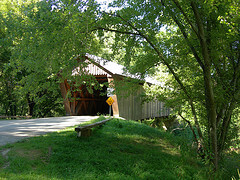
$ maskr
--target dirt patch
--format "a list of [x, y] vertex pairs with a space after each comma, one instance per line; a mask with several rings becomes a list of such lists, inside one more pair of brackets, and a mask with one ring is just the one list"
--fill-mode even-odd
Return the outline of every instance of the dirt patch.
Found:
[[9, 147], [8, 149], [4, 149], [0, 151], [3, 158], [5, 160], [2, 166], [0, 167], [3, 169], [5, 169], [10, 166], [10, 162], [6, 161], [8, 160], [8, 153], [11, 149]]
[[21, 149], [17, 149], [15, 152], [18, 156], [26, 158], [30, 160], [35, 160], [40, 159], [43, 155], [43, 153], [39, 150], [31, 150]]
[[1, 152], [2, 156], [7, 159], [9, 157], [7, 156], [8, 152], [12, 149], [8, 148], [10, 149], [3, 149]]

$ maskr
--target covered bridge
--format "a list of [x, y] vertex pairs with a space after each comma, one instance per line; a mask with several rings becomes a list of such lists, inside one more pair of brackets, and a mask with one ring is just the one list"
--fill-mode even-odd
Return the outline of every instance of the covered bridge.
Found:
[[[112, 62], [107, 61], [95, 56], [91, 55], [86, 55], [84, 58], [85, 63], [88, 65], [84, 67], [84, 72], [95, 77], [98, 82], [102, 84], [105, 83], [110, 83], [114, 82], [115, 93], [111, 96], [114, 101], [112, 105], [112, 115], [121, 117], [132, 120], [145, 119], [157, 117], [167, 117], [170, 113], [170, 109], [165, 107], [163, 102], [158, 101], [154, 101], [146, 103], [142, 103], [140, 95], [144, 90], [142, 86], [144, 84], [137, 84], [138, 87], [134, 94], [130, 93], [128, 94], [127, 90], [121, 90], [122, 88], [119, 90], [118, 86], [124, 87], [124, 81], [122, 80], [126, 77], [123, 72], [123, 66]], [[66, 78], [60, 85], [62, 96], [64, 100], [64, 104], [67, 115], [88, 115], [109, 114], [109, 106], [106, 102], [107, 98], [108, 99], [106, 91], [107, 91], [107, 86], [103, 86], [102, 90], [95, 90], [93, 87], [93, 93], [89, 93], [86, 86], [82, 85], [76, 88], [71, 85]], [[81, 65], [72, 71], [72, 75], [79, 76], [78, 72], [81, 71]], [[123, 82], [118, 84], [117, 82]]]

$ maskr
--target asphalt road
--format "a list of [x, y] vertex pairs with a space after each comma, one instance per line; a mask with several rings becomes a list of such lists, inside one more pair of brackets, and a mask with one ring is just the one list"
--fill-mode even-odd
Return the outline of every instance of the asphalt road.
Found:
[[43, 118], [38, 119], [16, 120], [0, 120], [0, 147], [9, 143], [13, 143], [21, 140], [25, 138], [41, 135], [51, 132], [57, 131], [64, 128], [80, 124], [87, 121], [97, 118], [97, 116], [67, 116], [63, 117], [59, 117]]

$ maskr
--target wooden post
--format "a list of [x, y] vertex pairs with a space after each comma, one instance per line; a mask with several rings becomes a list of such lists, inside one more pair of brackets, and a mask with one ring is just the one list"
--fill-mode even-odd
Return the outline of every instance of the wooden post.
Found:
[[111, 105], [109, 105], [109, 116], [111, 116]]

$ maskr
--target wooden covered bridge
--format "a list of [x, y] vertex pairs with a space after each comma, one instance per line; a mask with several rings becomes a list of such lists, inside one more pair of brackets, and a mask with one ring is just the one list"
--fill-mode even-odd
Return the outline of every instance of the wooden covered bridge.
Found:
[[[96, 90], [92, 87], [93, 93], [89, 93], [86, 86], [82, 85], [77, 88], [70, 83], [66, 78], [60, 85], [62, 96], [64, 100], [64, 104], [67, 115], [88, 115], [109, 114], [109, 106], [106, 102], [107, 98], [107, 86], [103, 86], [101, 90]], [[143, 84], [138, 83], [138, 90], [134, 92], [134, 94], [131, 93], [127, 96], [124, 95], [127, 94], [126, 90], [117, 90], [118, 88], [117, 83], [114, 83], [115, 94], [111, 95], [114, 101], [112, 105], [112, 115], [122, 117], [127, 119], [136, 120], [152, 118], [157, 117], [167, 117], [170, 113], [170, 109], [165, 107], [163, 102], [158, 101], [154, 101], [146, 103], [142, 103], [140, 95], [144, 90], [142, 86]], [[88, 65], [84, 67], [84, 72], [90, 75], [93, 75], [100, 84], [107, 83], [111, 84], [113, 82], [122, 82], [120, 86], [122, 87], [125, 85], [123, 79], [126, 77], [123, 72], [123, 66], [116, 64], [116, 63], [107, 61], [95, 56], [91, 55], [86, 55], [84, 58], [85, 63]], [[81, 65], [72, 71], [72, 75], [79, 76], [78, 72], [81, 71]]]

